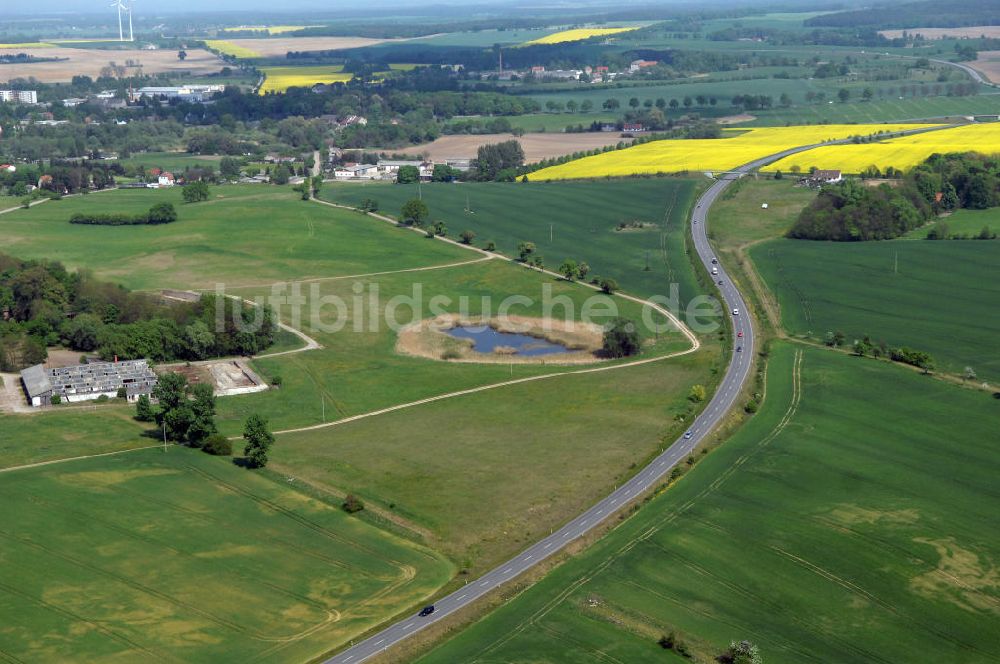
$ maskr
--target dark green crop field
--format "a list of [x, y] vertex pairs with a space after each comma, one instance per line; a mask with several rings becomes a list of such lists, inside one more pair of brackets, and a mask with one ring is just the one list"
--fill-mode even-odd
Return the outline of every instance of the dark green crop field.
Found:
[[756, 246], [750, 251], [755, 263], [780, 302], [783, 325], [791, 334], [812, 336], [821, 340], [828, 331], [844, 331], [849, 345], [866, 334], [891, 346], [906, 346], [931, 353], [939, 368], [958, 373], [970, 365], [981, 379], [1000, 380], [1000, 308], [1000, 241], [904, 241], [857, 243], [829, 243], [780, 239]]
[[[419, 191], [430, 211], [430, 219], [446, 221], [451, 238], [468, 229], [476, 233], [475, 245], [482, 246], [489, 240], [495, 241], [499, 252], [515, 257], [518, 242], [534, 241], [548, 268], [555, 269], [567, 258], [588, 262], [592, 275], [614, 278], [624, 290], [640, 296], [670, 295], [670, 284], [677, 283], [682, 304], [699, 292], [687, 253], [685, 220], [696, 191], [695, 180], [663, 178], [590, 182], [526, 183], [424, 184]], [[365, 198], [377, 199], [382, 213], [397, 216], [404, 201], [418, 196], [417, 185], [345, 184], [326, 185], [321, 195], [329, 201], [356, 206]], [[617, 231], [618, 223], [641, 222], [642, 227]]]
[[823, 350], [775, 344], [768, 369], [767, 398], [761, 411], [737, 434], [598, 544], [562, 565], [535, 586], [421, 659], [422, 664], [534, 662], [684, 662], [656, 645], [660, 636], [674, 631], [689, 646], [697, 661], [710, 662], [735, 638], [758, 642], [767, 663], [976, 662], [997, 661], [1000, 635], [995, 628], [1000, 606], [996, 567], [1000, 558], [1000, 536], [993, 526], [1000, 502], [994, 484], [1000, 465], [1000, 443], [993, 431], [998, 402], [986, 393], [958, 388], [888, 364]]

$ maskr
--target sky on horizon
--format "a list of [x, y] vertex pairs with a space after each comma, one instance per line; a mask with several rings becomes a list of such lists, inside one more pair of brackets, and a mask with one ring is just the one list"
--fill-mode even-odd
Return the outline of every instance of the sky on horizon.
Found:
[[[165, 2], [154, 0], [135, 0], [137, 16], [140, 11], [157, 14], [201, 11], [276, 10], [276, 3], [272, 0], [172, 0]], [[19, 16], [37, 14], [99, 13], [110, 9], [113, 0], [0, 0], [0, 20], [7, 11]], [[284, 0], [277, 11], [286, 12], [317, 10], [333, 13], [340, 8], [354, 10], [364, 8], [364, 4], [349, 2], [340, 2], [328, 0]], [[392, 5], [410, 4], [417, 0], [392, 0]], [[440, 4], [440, 0], [435, 0], [434, 4]]]

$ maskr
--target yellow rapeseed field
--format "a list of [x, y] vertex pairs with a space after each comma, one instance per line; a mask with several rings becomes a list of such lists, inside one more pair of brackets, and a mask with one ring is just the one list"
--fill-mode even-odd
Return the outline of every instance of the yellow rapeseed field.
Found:
[[1000, 123], [970, 125], [887, 140], [879, 143], [826, 146], [783, 159], [769, 166], [768, 170], [792, 171], [795, 166], [804, 173], [814, 166], [824, 169], [838, 169], [846, 173], [857, 174], [874, 165], [882, 172], [888, 167], [905, 170], [918, 164], [934, 153], [975, 151], [986, 153], [1000, 153]]
[[696, 171], [716, 172], [729, 170], [758, 158], [789, 148], [859, 135], [868, 135], [933, 125], [895, 124], [874, 124], [870, 125], [820, 125], [739, 129], [724, 129], [721, 139], [677, 139], [653, 141], [632, 147], [591, 156], [539, 170], [529, 175], [530, 180], [536, 181]]
[[617, 34], [638, 29], [638, 26], [634, 27], [602, 28], [590, 28], [574, 29], [561, 31], [527, 42], [526, 45], [537, 44], [552, 44], [584, 40], [597, 36], [604, 36]]
[[283, 92], [290, 87], [307, 87], [320, 83], [348, 82], [353, 78], [353, 74], [343, 73], [342, 66], [331, 66], [274, 67], [263, 67], [259, 69], [265, 76], [265, 81], [259, 90], [259, 94], [264, 94], [268, 92]]
[[28, 43], [0, 43], [0, 49], [21, 49], [50, 48], [55, 47], [55, 44], [46, 42], [32, 42]]
[[261, 57], [261, 54], [246, 47], [240, 46], [228, 41], [222, 40], [206, 40], [205, 43], [209, 48], [216, 50], [227, 55], [231, 55], [238, 58], [254, 58]]

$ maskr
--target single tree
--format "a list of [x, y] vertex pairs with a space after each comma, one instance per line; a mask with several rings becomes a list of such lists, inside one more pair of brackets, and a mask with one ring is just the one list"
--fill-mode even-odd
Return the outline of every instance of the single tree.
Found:
[[136, 412], [135, 419], [142, 422], [152, 422], [155, 418], [154, 412], [148, 395], [143, 394], [139, 396], [136, 406]]
[[841, 103], [845, 103], [849, 100], [850, 96], [850, 92], [847, 88], [842, 88], [838, 91], [837, 96]]
[[166, 202], [161, 202], [153, 205], [147, 214], [148, 223], [153, 224], [163, 224], [173, 222], [177, 220], [177, 213], [172, 203]]
[[628, 103], [630, 107], [634, 109], [637, 108], [640, 104], [640, 100], [636, 97], [631, 97]]
[[520, 262], [527, 262], [534, 252], [536, 248], [534, 243], [525, 241], [518, 244], [517, 247]]
[[637, 328], [634, 322], [628, 319], [619, 317], [614, 319], [605, 327], [602, 346], [605, 354], [610, 357], [617, 358], [633, 355], [640, 351], [640, 341]]
[[577, 266], [577, 277], [581, 280], [585, 279], [590, 270], [590, 266], [585, 262], [581, 262]]
[[177, 56], [179, 60], [184, 61], [188, 55], [185, 50], [181, 49], [180, 51], [179, 49]]
[[471, 230], [464, 230], [460, 235], [461, 242], [466, 245], [470, 245], [476, 236], [475, 232]]
[[405, 165], [400, 167], [397, 173], [397, 183], [402, 184], [411, 184], [419, 181], [420, 177], [420, 173], [418, 167], [410, 165]]
[[599, 283], [599, 286], [604, 293], [608, 294], [612, 294], [618, 290], [618, 285], [616, 281], [612, 278], [602, 278]]
[[199, 180], [186, 184], [182, 189], [182, 196], [185, 203], [192, 203], [204, 201], [209, 198], [209, 188], [206, 182]]
[[195, 447], [200, 447], [207, 437], [218, 431], [214, 422], [215, 410], [215, 399], [211, 385], [202, 383], [194, 386], [192, 393], [194, 397], [194, 401], [191, 407], [192, 413], [192, 420], [188, 430], [188, 442]]
[[578, 264], [573, 259], [566, 259], [559, 268], [559, 272], [569, 281], [574, 281], [578, 276]]
[[404, 203], [401, 209], [401, 217], [404, 224], [418, 227], [422, 226], [424, 221], [429, 213], [428, 206], [419, 198], [417, 199], [411, 199]]
[[220, 162], [219, 169], [220, 175], [227, 180], [232, 180], [236, 179], [240, 176], [241, 164], [238, 159], [231, 157], [223, 157]]
[[268, 459], [268, 452], [274, 441], [274, 437], [268, 427], [267, 419], [257, 414], [253, 414], [246, 420], [243, 436], [245, 441], [244, 454], [250, 467], [261, 468], [266, 466]]
[[974, 369], [970, 366], [966, 366], [963, 373], [963, 381], [970, 380], [974, 380], [977, 378], [977, 374]]

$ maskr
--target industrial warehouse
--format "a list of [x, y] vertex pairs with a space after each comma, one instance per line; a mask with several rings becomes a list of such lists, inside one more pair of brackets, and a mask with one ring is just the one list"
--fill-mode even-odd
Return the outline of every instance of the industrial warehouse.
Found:
[[21, 370], [21, 379], [30, 404], [35, 407], [52, 404], [53, 397], [60, 397], [57, 401], [76, 402], [97, 399], [103, 395], [112, 398], [118, 396], [119, 391], [124, 389], [126, 398], [130, 401], [136, 401], [141, 394], [149, 395], [157, 382], [157, 377], [144, 359], [117, 362], [100, 362], [81, 365], [55, 368], [48, 368], [40, 364]]

